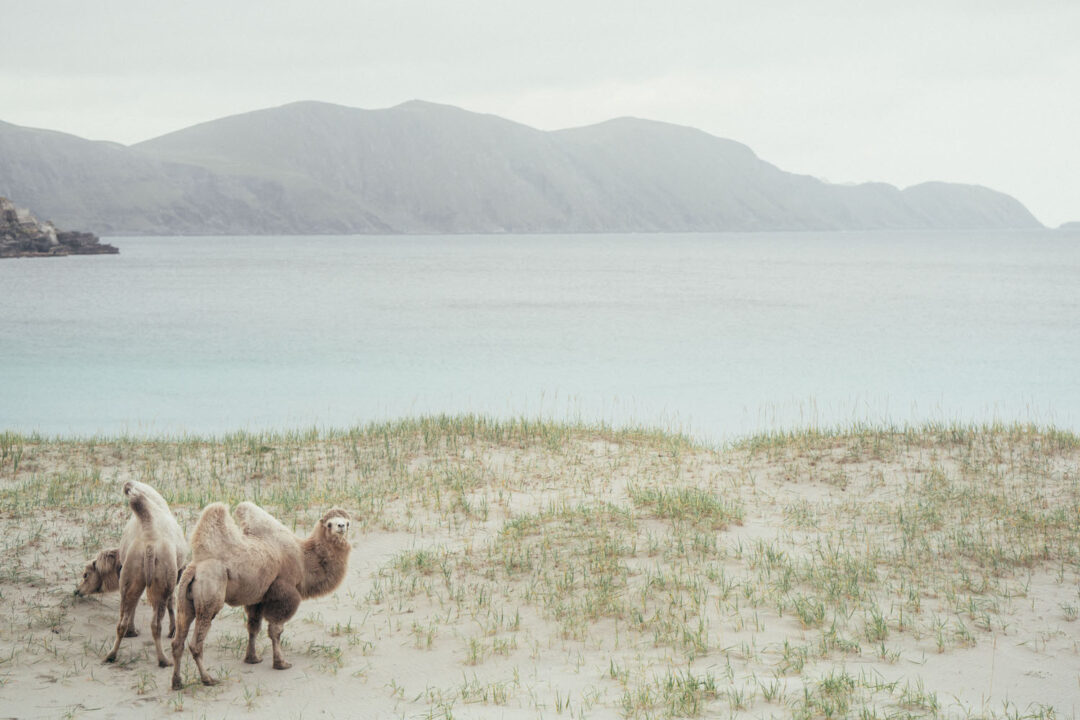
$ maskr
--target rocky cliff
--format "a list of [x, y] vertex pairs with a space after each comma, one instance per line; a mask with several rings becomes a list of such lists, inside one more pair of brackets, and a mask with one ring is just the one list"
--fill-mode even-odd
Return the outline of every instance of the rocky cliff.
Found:
[[120, 251], [114, 246], [100, 243], [99, 238], [92, 233], [72, 231], [58, 231], [50, 220], [42, 224], [26, 209], [17, 207], [8, 198], [0, 197], [0, 258], [35, 256], [60, 256], [78, 254], [116, 254]]

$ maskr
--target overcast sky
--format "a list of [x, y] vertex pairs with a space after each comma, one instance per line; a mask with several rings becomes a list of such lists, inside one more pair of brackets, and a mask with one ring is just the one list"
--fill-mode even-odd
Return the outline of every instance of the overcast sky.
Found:
[[94, 0], [0, 0], [0, 120], [128, 144], [218, 117], [300, 100], [320, 100], [373, 110], [416, 98], [492, 113], [545, 130], [572, 127], [628, 115], [688, 125], [747, 144], [762, 158], [784, 169], [838, 182], [879, 180], [903, 187], [930, 179], [982, 184], [1014, 195], [1048, 226], [1080, 218], [1080, 5], [1077, 0], [780, 0], [664, 0], [532, 0], [323, 0], [307, 3], [266, 0]]

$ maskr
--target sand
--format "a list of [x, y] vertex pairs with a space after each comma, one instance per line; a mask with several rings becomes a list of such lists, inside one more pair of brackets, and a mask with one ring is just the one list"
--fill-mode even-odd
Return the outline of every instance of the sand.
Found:
[[[43, 441], [9, 436], [0, 472], [0, 520], [4, 541], [0, 579], [0, 717], [534, 718], [928, 716], [1077, 717], [1080, 713], [1079, 443], [1031, 430], [895, 433], [862, 432], [755, 441], [715, 450], [664, 435], [579, 428], [480, 429], [445, 423], [433, 429], [414, 425], [340, 435], [241, 437], [220, 441]], [[115, 543], [127, 514], [118, 488], [132, 476], [160, 488], [188, 532], [206, 501], [256, 499], [304, 536], [324, 509], [342, 503], [355, 513], [349, 574], [333, 595], [304, 602], [284, 631], [290, 670], [273, 670], [264, 630], [259, 666], [241, 663], [246, 637], [242, 609], [227, 608], [215, 621], [207, 641], [207, 667], [222, 683], [203, 688], [188, 654], [183, 659], [184, 690], [169, 690], [170, 668], [157, 668], [145, 602], [137, 610], [138, 637], [123, 640], [117, 664], [101, 662], [114, 639], [118, 593], [75, 598], [76, 577], [96, 550]], [[920, 524], [906, 536], [897, 517], [918, 511]]]

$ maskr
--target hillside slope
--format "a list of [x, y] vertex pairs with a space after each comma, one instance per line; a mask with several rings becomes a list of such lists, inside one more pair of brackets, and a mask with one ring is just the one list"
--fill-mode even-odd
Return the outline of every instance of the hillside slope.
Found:
[[1041, 224], [1015, 199], [986, 188], [934, 182], [902, 190], [880, 183], [844, 187], [781, 171], [741, 144], [686, 127], [627, 117], [585, 127], [547, 133], [497, 117], [417, 100], [384, 110], [365, 110], [315, 102], [302, 102], [209, 121], [129, 147], [0, 123], [0, 192], [18, 196], [41, 216], [107, 234], [167, 234], [625, 232], [663, 231], [1032, 228]]

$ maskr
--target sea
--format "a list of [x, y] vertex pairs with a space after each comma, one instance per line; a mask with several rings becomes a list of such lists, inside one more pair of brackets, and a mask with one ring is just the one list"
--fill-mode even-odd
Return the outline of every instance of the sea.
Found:
[[0, 260], [0, 430], [61, 436], [218, 436], [226, 433], [348, 428], [413, 416], [462, 413], [665, 429], [718, 445], [760, 432], [942, 423], [1031, 423], [1080, 432], [1080, 235], [1049, 231], [995, 232], [841, 232], [674, 234], [104, 238], [120, 248], [120, 255]]

